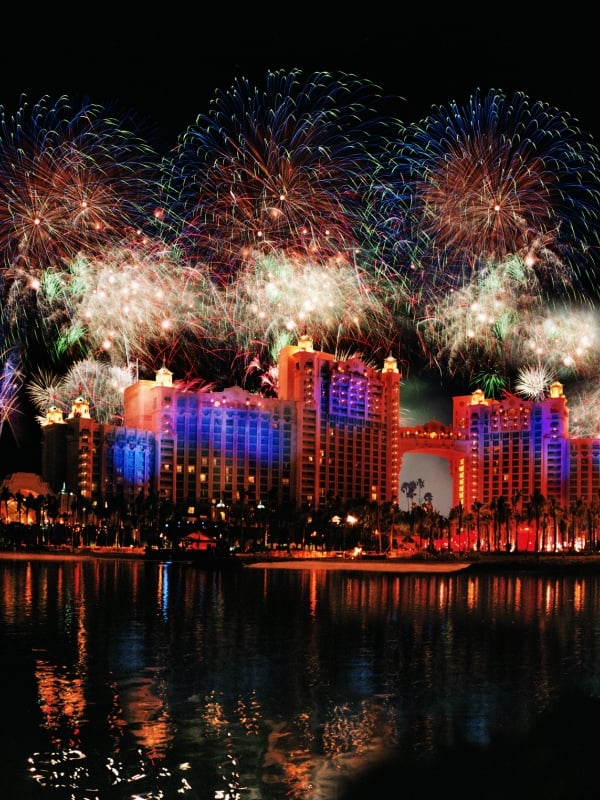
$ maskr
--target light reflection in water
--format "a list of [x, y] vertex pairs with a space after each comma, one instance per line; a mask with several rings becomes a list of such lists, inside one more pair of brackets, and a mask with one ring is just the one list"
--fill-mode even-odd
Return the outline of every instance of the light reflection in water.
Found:
[[416, 754], [451, 745], [461, 737], [484, 744], [498, 728], [524, 729], [565, 684], [598, 691], [600, 652], [597, 612], [600, 601], [600, 580], [527, 576], [412, 576], [306, 571], [246, 570], [240, 575], [204, 573], [182, 565], [88, 559], [59, 563], [35, 560], [11, 563], [0, 559], [0, 642], [15, 676], [30, 669], [36, 694], [6, 692], [6, 703], [37, 707], [19, 744], [24, 773], [50, 796], [102, 800], [106, 797], [162, 799], [186, 796], [218, 800], [338, 800], [338, 780], [399, 747]]

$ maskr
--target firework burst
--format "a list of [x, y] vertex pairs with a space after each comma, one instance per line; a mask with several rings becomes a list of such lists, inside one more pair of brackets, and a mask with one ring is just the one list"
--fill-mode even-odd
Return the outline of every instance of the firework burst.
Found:
[[323, 263], [290, 255], [266, 256], [255, 254], [254, 267], [246, 266], [235, 281], [223, 290], [223, 307], [229, 310], [230, 316], [226, 321], [237, 350], [255, 354], [257, 349], [269, 352], [272, 364], [276, 362], [280, 349], [293, 341], [306, 329], [317, 342], [334, 352], [344, 347], [364, 347], [370, 352], [382, 351], [386, 356], [397, 335], [395, 321], [385, 301], [389, 287], [355, 265], [350, 265], [343, 259], [332, 259]]
[[545, 308], [539, 297], [539, 285], [534, 272], [518, 258], [512, 258], [493, 269], [489, 269], [460, 288], [428, 303], [425, 317], [418, 326], [425, 351], [433, 362], [453, 374], [464, 372], [469, 378], [484, 365], [496, 368], [501, 364], [501, 372], [506, 374], [512, 364], [522, 362], [522, 350], [521, 335], [534, 314]]
[[40, 283], [38, 305], [47, 319], [61, 319], [65, 321], [57, 338], [56, 349], [67, 353], [75, 345], [89, 354], [101, 354], [115, 365], [130, 369], [135, 361], [153, 369], [177, 348], [184, 349], [185, 341], [196, 341], [199, 347], [214, 335], [214, 320], [216, 313], [213, 286], [200, 269], [190, 269], [182, 265], [177, 251], [157, 242], [147, 240], [143, 243], [112, 245], [105, 248], [94, 258], [81, 256], [71, 262], [69, 270], [47, 276]]
[[586, 438], [600, 438], [600, 419], [598, 411], [600, 407], [600, 389], [597, 375], [593, 378], [574, 385], [569, 392], [569, 433], [571, 437]]
[[563, 380], [574, 375], [583, 376], [595, 371], [600, 353], [600, 318], [594, 308], [564, 303], [550, 304], [542, 298], [536, 271], [518, 258], [511, 258], [504, 263], [489, 269], [469, 283], [435, 303], [428, 304], [428, 314], [419, 326], [424, 348], [436, 364], [442, 365], [452, 373], [463, 373], [471, 379], [476, 373], [481, 381], [486, 373], [503, 375], [506, 380], [522, 368], [543, 363], [545, 367]]
[[420, 275], [428, 294], [460, 288], [482, 270], [515, 255], [534, 268], [544, 293], [551, 295], [558, 293], [572, 297], [595, 285], [591, 275], [591, 248], [597, 245], [600, 219], [600, 163], [597, 150], [590, 137], [580, 132], [571, 117], [541, 102], [530, 102], [522, 92], [509, 97], [493, 90], [483, 96], [478, 90], [463, 108], [452, 101], [447, 107], [437, 107], [423, 122], [408, 125], [388, 149], [389, 168], [392, 179], [380, 210], [382, 220], [398, 221], [387, 235], [389, 249], [400, 259], [399, 268]]
[[38, 422], [45, 422], [46, 413], [50, 407], [56, 407], [66, 415], [70, 412], [73, 400], [81, 395], [89, 402], [91, 415], [100, 422], [117, 423], [122, 420], [123, 410], [123, 390], [135, 380], [131, 371], [92, 359], [85, 359], [73, 363], [65, 376], [58, 377], [47, 372], [41, 371], [34, 375], [27, 387], [28, 396], [39, 413]]
[[227, 281], [248, 258], [252, 260], [257, 250], [267, 253], [282, 251], [324, 261], [333, 257], [352, 258], [361, 245], [363, 219], [361, 202], [375, 164], [374, 157], [380, 141], [377, 126], [383, 126], [384, 117], [373, 108], [380, 97], [379, 87], [350, 75], [333, 76], [325, 72], [302, 76], [300, 70], [268, 72], [264, 89], [252, 86], [246, 79], [238, 79], [228, 92], [218, 91], [210, 109], [182, 134], [176, 151], [165, 161], [166, 195], [177, 227], [181, 226], [182, 248], [200, 261], [211, 264], [216, 275]]
[[555, 377], [549, 368], [542, 363], [537, 365], [526, 366], [519, 369], [516, 382], [514, 387], [516, 392], [523, 397], [530, 400], [541, 401], [546, 397], [548, 389], [554, 380]]
[[65, 95], [53, 103], [46, 95], [31, 107], [23, 96], [17, 112], [9, 117], [0, 106], [0, 188], [4, 201], [0, 210], [0, 249], [5, 265], [25, 286], [35, 284], [40, 269], [58, 267], [81, 251], [92, 252], [115, 237], [122, 238], [125, 232], [148, 224], [150, 217], [148, 208], [155, 205], [151, 188], [158, 175], [158, 158], [144, 141], [132, 133], [126, 131], [121, 123], [107, 115], [99, 106], [84, 102], [74, 108]]

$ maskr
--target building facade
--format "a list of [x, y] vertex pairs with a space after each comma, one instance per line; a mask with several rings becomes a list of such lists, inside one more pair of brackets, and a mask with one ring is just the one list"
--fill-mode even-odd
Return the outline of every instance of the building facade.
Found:
[[99, 495], [118, 494], [129, 501], [152, 492], [160, 499], [193, 503], [206, 513], [217, 503], [260, 502], [296, 507], [315, 507], [331, 498], [397, 502], [399, 466], [397, 443], [400, 408], [400, 375], [394, 358], [387, 358], [381, 372], [357, 360], [336, 361], [332, 355], [314, 350], [311, 338], [302, 336], [297, 345], [283, 347], [279, 357], [279, 390], [277, 398], [267, 398], [233, 386], [222, 391], [187, 391], [174, 385], [172, 373], [164, 367], [157, 372], [155, 380], [139, 380], [125, 390], [123, 426], [101, 424], [91, 418], [86, 400], [78, 397], [68, 418], [49, 410], [43, 433], [42, 472], [56, 492], [65, 484], [67, 490], [89, 498]]
[[500, 400], [485, 397], [482, 391], [478, 390], [469, 395], [453, 397], [453, 425], [444, 425], [434, 420], [422, 425], [401, 427], [399, 440], [400, 464], [406, 453], [418, 453], [443, 457], [448, 463], [452, 489], [451, 507], [471, 510], [475, 503], [488, 506], [501, 497], [513, 505], [520, 499], [524, 502], [535, 496], [540, 496], [566, 509], [576, 503], [592, 504], [600, 502], [600, 438], [569, 438], [569, 411], [562, 384], [555, 382], [550, 386], [548, 396], [539, 400], [526, 400], [508, 393]]
[[279, 359], [279, 397], [294, 403], [297, 409], [296, 431], [297, 439], [297, 470], [295, 476], [295, 496], [300, 506], [320, 507], [329, 499], [338, 497], [343, 500], [363, 498], [370, 502], [397, 502], [400, 467], [398, 449], [400, 410], [400, 375], [396, 360], [391, 357], [386, 358], [382, 371], [367, 366], [357, 358], [338, 362], [330, 354], [314, 351], [309, 337], [301, 337], [297, 346], [283, 347]]
[[101, 494], [122, 495], [128, 502], [140, 494], [147, 496], [154, 488], [155, 437], [151, 431], [98, 422], [91, 417], [89, 403], [84, 397], [77, 397], [66, 420], [61, 411], [55, 407], [49, 409], [43, 429], [41, 462], [42, 474], [54, 493], [65, 492], [91, 500]]
[[161, 500], [194, 504], [207, 516], [216, 504], [265, 503], [278, 507], [319, 508], [333, 501], [359, 500], [377, 504], [399, 502], [399, 476], [403, 456], [407, 451], [434, 454], [448, 459], [452, 484], [452, 506], [471, 510], [475, 503], [488, 505], [501, 496], [511, 503], [540, 495], [564, 507], [577, 502], [591, 503], [600, 499], [600, 439], [569, 439], [569, 411], [561, 383], [553, 383], [546, 398], [534, 401], [508, 394], [501, 400], [486, 398], [481, 390], [454, 398], [452, 426], [435, 422], [409, 428], [400, 426], [400, 375], [395, 358], [387, 358], [380, 372], [357, 359], [337, 360], [330, 354], [314, 350], [311, 338], [302, 335], [297, 344], [284, 347], [279, 354], [279, 396], [270, 399], [234, 386], [221, 391], [190, 391], [178, 387], [166, 367], [157, 371], [155, 380], [139, 380], [125, 390], [123, 426], [110, 425], [92, 420], [86, 398], [77, 398], [67, 419], [55, 408], [49, 409], [43, 432], [42, 477], [56, 493], [62, 489], [86, 498], [114, 494], [128, 501], [152, 494]]
[[556, 382], [551, 385], [548, 397], [540, 401], [530, 401], [508, 394], [501, 400], [488, 399], [480, 389], [467, 396], [458, 396], [453, 399], [453, 433], [463, 457], [459, 461], [453, 483], [453, 506], [460, 504], [469, 510], [475, 502], [488, 505], [496, 498], [503, 497], [510, 502], [519, 497], [526, 498], [539, 494], [562, 505], [567, 504], [571, 491], [571, 466], [569, 458], [568, 408], [561, 383]]

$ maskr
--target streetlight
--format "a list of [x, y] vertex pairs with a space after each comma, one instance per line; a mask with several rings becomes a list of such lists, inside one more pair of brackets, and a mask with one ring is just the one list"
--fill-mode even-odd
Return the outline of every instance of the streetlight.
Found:
[[[260, 498], [257, 504], [256, 511], [260, 513], [258, 519], [259, 521], [259, 525], [263, 523], [263, 513], [265, 507]], [[264, 548], [266, 551], [268, 544], [268, 523], [264, 521]]]
[[[353, 529], [354, 525], [358, 522], [358, 518], [350, 514], [348, 514], [346, 518], [346, 522], [350, 529], [351, 530]], [[352, 541], [355, 551], [356, 549], [354, 541], [354, 536], [352, 533], [351, 538]], [[344, 545], [344, 549], [345, 551], [345, 547]]]

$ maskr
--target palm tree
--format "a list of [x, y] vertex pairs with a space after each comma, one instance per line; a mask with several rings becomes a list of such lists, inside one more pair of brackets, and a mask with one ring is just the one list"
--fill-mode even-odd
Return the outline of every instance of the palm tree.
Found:
[[475, 518], [476, 526], [476, 548], [478, 552], [481, 550], [481, 510], [484, 504], [480, 501], [476, 501], [471, 505], [471, 510]]
[[473, 526], [474, 516], [471, 512], [465, 514], [463, 518], [464, 525], [466, 532], [466, 548], [467, 552], [471, 552], [471, 537]]
[[569, 550], [574, 551], [576, 547], [576, 542], [581, 539], [581, 532], [582, 524], [585, 514], [585, 504], [582, 498], [578, 497], [570, 506], [570, 512], [572, 521], [571, 528], [571, 532], [569, 544]]
[[515, 551], [518, 551], [519, 547], [519, 528], [520, 524], [523, 520], [522, 500], [524, 496], [524, 490], [517, 490], [513, 492], [511, 500], [511, 519], [514, 524], [514, 530], [512, 536]]
[[10, 499], [13, 499], [13, 496], [9, 489], [7, 485], [4, 485], [0, 493], [0, 511], [4, 506], [4, 514], [3, 519], [7, 524], [9, 520], [9, 512], [8, 503]]
[[501, 495], [497, 499], [496, 509], [497, 519], [498, 548], [510, 552], [512, 548], [511, 535], [511, 508], [505, 496]]
[[550, 498], [548, 501], [547, 506], [550, 517], [552, 521], [552, 548], [553, 552], [558, 552], [558, 533], [559, 529], [558, 524], [558, 519], [561, 509], [555, 498]]
[[18, 522], [22, 524], [22, 515], [23, 509], [25, 502], [25, 496], [21, 492], [17, 491], [14, 496], [16, 501], [17, 512]]
[[588, 535], [590, 548], [594, 551], [598, 551], [598, 538], [597, 534], [600, 517], [600, 497], [598, 493], [595, 493], [588, 507]]
[[401, 483], [401, 492], [406, 495], [407, 501], [407, 511], [410, 511], [411, 505], [411, 501], [413, 501], [416, 493], [417, 483], [416, 481], [410, 481]]
[[490, 532], [490, 524], [493, 520], [493, 514], [490, 505], [484, 505], [481, 510], [481, 520], [484, 524], [485, 528], [485, 534], [486, 548], [488, 552], [491, 552], [492, 548]]
[[[462, 535], [463, 517], [463, 507], [461, 502], [456, 506], [451, 508], [449, 513], [448, 522], [449, 520], [450, 537], [452, 529], [454, 529], [456, 538], [460, 545]], [[467, 542], [467, 549], [470, 549], [468, 545], [468, 539]]]
[[546, 500], [544, 496], [538, 488], [536, 488], [530, 497], [527, 505], [529, 522], [534, 521], [535, 523], [535, 552], [540, 552], [541, 545], [540, 532], [540, 522], [546, 502]]

